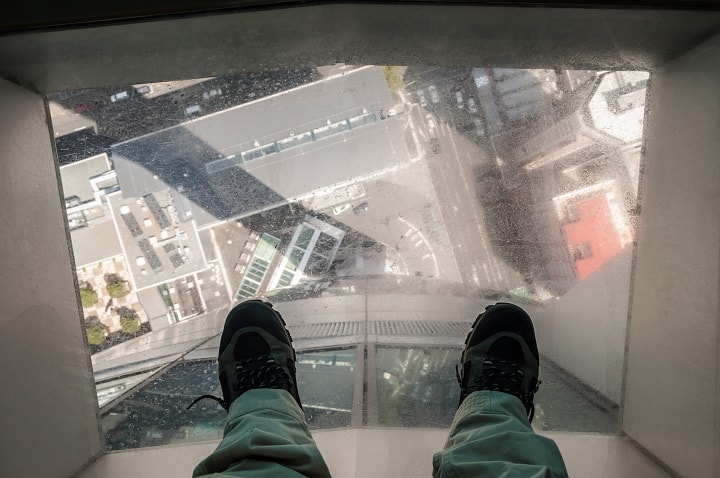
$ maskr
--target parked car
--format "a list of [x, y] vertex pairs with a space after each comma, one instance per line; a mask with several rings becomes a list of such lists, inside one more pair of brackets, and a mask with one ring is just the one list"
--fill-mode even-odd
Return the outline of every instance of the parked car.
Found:
[[127, 99], [131, 96], [130, 95], [128, 91], [122, 91], [115, 94], [111, 95], [110, 99], [112, 103], [122, 100]]
[[429, 85], [428, 89], [432, 103], [438, 103], [439, 101], [439, 95], [437, 91], [437, 88], [433, 85]]
[[428, 104], [423, 90], [418, 90], [417, 92], [417, 96], [421, 106], [425, 108]]
[[200, 113], [200, 106], [196, 104], [191, 106], [190, 106], [185, 109], [185, 116], [189, 116]]
[[208, 91], [203, 92], [203, 98], [206, 99], [212, 98], [212, 97], [221, 95], [223, 91], [219, 88], [215, 89], [212, 89]]
[[356, 214], [360, 214], [365, 211], [367, 211], [369, 207], [368, 202], [367, 203], [366, 201], [361, 203], [353, 208], [353, 212]]
[[433, 117], [431, 113], [427, 113], [425, 116], [428, 129], [431, 130], [435, 128], [435, 123]]
[[350, 204], [343, 204], [333, 208], [332, 211], [334, 215], [338, 215], [347, 210], [351, 208], [353, 206]]
[[479, 136], [483, 136], [485, 133], [483, 122], [479, 119], [477, 118], [473, 118], [473, 123], [475, 127], [476, 134]]
[[456, 97], [457, 107], [461, 109], [464, 108], [464, 102], [462, 92], [458, 91], [457, 91], [455, 95]]
[[152, 90], [151, 86], [147, 85], [143, 85], [138, 87], [134, 89], [135, 94], [139, 95], [148, 94], [152, 92]]
[[83, 113], [88, 111], [90, 110], [90, 106], [88, 104], [84, 103], [83, 104], [79, 104], [74, 107], [74, 112], [80, 114], [78, 113]]
[[468, 107], [469, 111], [473, 114], [477, 114], [478, 110], [476, 102], [474, 98], [475, 97], [470, 96], [467, 100]]
[[430, 141], [431, 149], [433, 154], [439, 154], [441, 150], [440, 145], [440, 144], [437, 138], [431, 136]]

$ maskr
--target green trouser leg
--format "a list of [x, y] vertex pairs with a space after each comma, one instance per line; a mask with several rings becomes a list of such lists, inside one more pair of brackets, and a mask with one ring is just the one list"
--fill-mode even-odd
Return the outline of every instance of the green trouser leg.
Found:
[[456, 413], [447, 442], [443, 451], [435, 454], [433, 458], [433, 476], [437, 478], [461, 477], [488, 478], [560, 478], [567, 477], [567, 472], [561, 455], [556, 445], [551, 439], [535, 434], [532, 429], [521, 401], [513, 395], [492, 391], [478, 391], [470, 394], [463, 402]]
[[266, 389], [255, 389], [247, 392], [233, 402], [229, 412], [223, 439], [215, 451], [198, 465], [193, 472], [193, 478], [204, 476], [221, 476], [251, 478], [317, 477], [322, 478], [330, 477], [329, 471], [308, 429], [303, 411], [297, 404], [289, 392], [284, 390]]

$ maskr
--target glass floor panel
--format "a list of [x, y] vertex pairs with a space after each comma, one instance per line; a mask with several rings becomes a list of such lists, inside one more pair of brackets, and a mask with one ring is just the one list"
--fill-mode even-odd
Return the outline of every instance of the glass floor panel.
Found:
[[300, 353], [298, 376], [310, 426], [317, 429], [369, 426], [447, 428], [458, 400], [454, 369], [465, 335], [477, 314], [494, 301], [514, 302], [526, 307], [534, 321], [543, 363], [535, 424], [536, 429], [617, 433], [617, 408], [622, 388], [627, 308], [638, 199], [647, 72], [496, 68], [481, 65], [453, 68], [425, 66], [337, 66], [246, 72], [231, 76], [115, 86], [60, 93], [48, 96], [88, 344], [97, 382], [108, 448], [116, 449], [219, 438], [225, 412], [207, 402], [187, 412], [183, 407], [199, 394], [216, 392], [215, 348], [228, 308], [240, 298], [270, 299], [284, 313]]
[[[364, 374], [362, 367], [356, 367], [356, 348], [339, 350], [303, 352], [298, 354], [297, 370], [298, 386], [308, 424], [311, 430], [350, 427], [353, 414], [377, 404], [378, 410], [366, 412], [361, 426], [420, 428], [449, 428], [458, 403], [459, 391], [454, 373], [462, 349], [456, 348], [432, 348], [380, 347], [376, 354], [377, 397], [371, 397], [357, 410], [353, 410], [353, 397], [356, 374]], [[226, 412], [213, 400], [203, 400], [187, 411], [187, 406], [201, 394], [221, 395], [217, 379], [217, 362], [212, 360], [193, 361], [181, 361], [105, 411], [102, 420], [108, 450], [114, 450], [218, 439], [222, 437]], [[618, 409], [554, 366], [550, 365], [541, 369], [541, 390], [536, 396], [536, 412], [533, 425], [536, 430], [555, 430], [612, 433], [617, 429]], [[370, 416], [378, 416], [377, 422], [371, 423]]]

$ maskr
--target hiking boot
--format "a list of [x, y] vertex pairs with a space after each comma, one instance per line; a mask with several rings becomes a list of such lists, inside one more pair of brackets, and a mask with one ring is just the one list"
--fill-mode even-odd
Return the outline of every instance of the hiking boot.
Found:
[[292, 345], [292, 339], [280, 314], [272, 308], [270, 303], [257, 300], [249, 300], [236, 305], [228, 314], [221, 337], [218, 360], [219, 376], [223, 399], [210, 395], [204, 395], [195, 400], [188, 408], [204, 398], [215, 399], [225, 410], [229, 410], [232, 402], [248, 390], [264, 388], [287, 390], [301, 407], [297, 388], [295, 364], [296, 355]]
[[488, 306], [485, 311], [477, 317], [466, 339], [464, 351], [462, 355], [462, 372], [457, 371], [457, 378], [461, 388], [460, 405], [471, 392], [485, 390], [497, 391], [514, 395], [521, 400], [531, 422], [534, 415], [534, 394], [539, 390], [539, 357], [533, 324], [527, 313], [518, 306], [507, 303], [500, 303]]

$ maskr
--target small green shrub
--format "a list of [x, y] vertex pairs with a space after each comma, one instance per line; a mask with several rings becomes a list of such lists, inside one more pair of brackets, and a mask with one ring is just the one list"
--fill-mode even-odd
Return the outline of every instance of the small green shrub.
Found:
[[103, 343], [106, 339], [105, 332], [105, 328], [100, 325], [93, 325], [86, 328], [88, 340], [89, 345], [99, 345]]
[[124, 316], [120, 318], [121, 330], [126, 333], [135, 333], [140, 331], [141, 327], [139, 318], [136, 316]]
[[126, 281], [117, 281], [115, 282], [111, 282], [107, 284], [107, 290], [110, 297], [115, 298], [121, 298], [127, 296], [129, 292]]
[[82, 306], [86, 308], [94, 306], [98, 300], [98, 296], [96, 292], [91, 288], [87, 287], [87, 288], [80, 288], [80, 294]]

